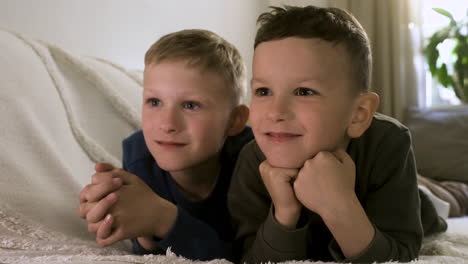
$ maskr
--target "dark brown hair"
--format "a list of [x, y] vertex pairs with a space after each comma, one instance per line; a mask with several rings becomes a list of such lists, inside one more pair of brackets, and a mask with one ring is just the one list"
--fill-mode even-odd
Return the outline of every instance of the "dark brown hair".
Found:
[[243, 103], [246, 91], [246, 72], [243, 60], [239, 52], [236, 47], [218, 35], [208, 30], [194, 29], [187, 29], [165, 35], [153, 44], [145, 54], [145, 67], [151, 64], [157, 64], [164, 61], [175, 60], [187, 60], [189, 66], [198, 67], [203, 70], [208, 70], [220, 74], [223, 78], [228, 88], [231, 89], [237, 104]]
[[359, 22], [350, 14], [342, 9], [334, 8], [323, 8], [312, 6], [301, 7], [285, 6], [283, 7], [271, 7], [271, 12], [266, 12], [260, 15], [257, 21], [260, 26], [256, 35], [254, 47], [256, 48], [260, 43], [268, 41], [281, 39], [289, 37], [310, 38], [317, 38], [337, 44], [343, 44], [350, 58], [349, 65], [352, 65], [353, 77], [356, 80], [358, 92], [369, 91], [372, 66], [372, 58], [370, 44], [367, 35]]

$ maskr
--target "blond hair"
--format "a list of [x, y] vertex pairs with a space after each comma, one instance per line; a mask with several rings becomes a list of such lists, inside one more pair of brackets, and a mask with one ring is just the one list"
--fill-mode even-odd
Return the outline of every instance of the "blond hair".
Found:
[[236, 47], [218, 35], [208, 30], [194, 29], [188, 30], [183, 30], [168, 34], [162, 37], [149, 48], [145, 55], [145, 67], [151, 64], [156, 64], [170, 60], [187, 60], [189, 65], [195, 67], [200, 67], [200, 69], [214, 72], [221, 75], [227, 86], [233, 94], [236, 105], [244, 103], [246, 91], [246, 69], [242, 58]]

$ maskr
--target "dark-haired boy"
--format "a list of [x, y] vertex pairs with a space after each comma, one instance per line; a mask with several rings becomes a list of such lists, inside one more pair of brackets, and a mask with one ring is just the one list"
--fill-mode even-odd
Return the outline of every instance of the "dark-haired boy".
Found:
[[393, 261], [409, 261], [418, 257], [423, 235], [446, 230], [446, 224], [437, 214], [427, 197], [418, 192], [415, 163], [409, 130], [396, 120], [375, 112], [379, 104], [379, 96], [370, 91], [371, 54], [369, 42], [364, 30], [356, 19], [342, 9], [309, 7], [276, 7], [259, 17], [260, 27], [256, 35], [251, 88], [250, 122], [256, 139], [244, 147], [240, 154], [228, 196], [228, 203], [237, 231], [238, 248], [243, 261], [250, 263], [304, 260], [340, 261], [361, 263]]

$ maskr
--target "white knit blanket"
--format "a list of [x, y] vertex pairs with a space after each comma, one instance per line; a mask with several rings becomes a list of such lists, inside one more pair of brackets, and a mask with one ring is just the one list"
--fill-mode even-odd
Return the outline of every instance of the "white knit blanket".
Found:
[[[165, 256], [131, 256], [129, 244], [124, 242], [105, 248], [98, 247], [91, 235], [87, 233], [85, 222], [77, 217], [78, 197], [79, 191], [89, 182], [95, 161], [108, 161], [119, 167], [121, 160], [121, 140], [140, 127], [140, 111], [142, 87], [141, 73], [131, 72], [104, 60], [76, 55], [44, 42], [32, 40], [20, 34], [0, 29], [0, 226], [0, 263], [199, 263], [173, 255], [169, 249]], [[449, 232], [425, 239], [420, 258], [416, 263], [468, 263], [468, 219], [449, 219]], [[229, 263], [224, 260], [215, 260], [207, 263]]]
[[18, 261], [29, 263], [28, 258], [44, 255], [63, 255], [96, 254], [121, 255], [128, 252], [122, 250], [123, 245], [104, 249], [96, 247], [91, 236], [87, 232], [85, 222], [77, 216], [79, 191], [90, 181], [95, 161], [107, 161], [117, 166], [121, 164], [121, 141], [140, 127], [140, 111], [142, 88], [142, 73], [130, 72], [105, 60], [75, 55], [53, 45], [29, 39], [21, 34], [0, 29], [0, 196], [0, 263]]

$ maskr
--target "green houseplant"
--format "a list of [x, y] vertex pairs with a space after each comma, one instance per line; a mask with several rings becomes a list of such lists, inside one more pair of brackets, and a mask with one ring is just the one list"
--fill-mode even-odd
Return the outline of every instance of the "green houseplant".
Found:
[[[423, 52], [428, 64], [432, 76], [444, 87], [453, 89], [456, 95], [463, 103], [468, 104], [468, 18], [468, 11], [466, 17], [456, 22], [451, 13], [441, 8], [433, 8], [434, 11], [449, 18], [450, 22], [447, 26], [435, 32], [429, 39], [425, 47]], [[439, 44], [440, 44], [447, 40], [451, 40], [454, 41], [454, 47], [450, 54], [454, 56], [452, 62], [447, 65], [448, 62], [442, 61], [439, 51]]]

